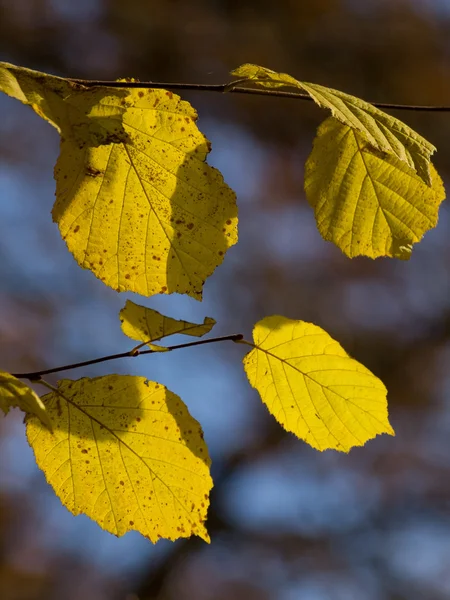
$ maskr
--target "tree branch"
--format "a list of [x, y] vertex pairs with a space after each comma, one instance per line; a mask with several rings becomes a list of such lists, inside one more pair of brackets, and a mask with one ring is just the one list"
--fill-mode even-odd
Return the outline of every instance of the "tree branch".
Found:
[[[67, 78], [72, 82], [80, 84], [86, 87], [136, 88], [146, 89], [150, 88], [157, 89], [166, 89], [200, 91], [224, 93], [234, 93], [285, 98], [288, 98], [307, 101], [314, 101], [312, 97], [307, 94], [277, 90], [252, 88], [244, 87], [238, 85], [242, 80], [234, 82], [223, 84], [172, 83], [156, 82], [116, 81], [90, 80]], [[369, 102], [374, 106], [383, 109], [401, 110], [410, 111], [445, 112], [450, 112], [450, 106], [440, 105], [412, 105], [391, 103]]]
[[[24, 373], [14, 373], [13, 376], [19, 379], [27, 379], [31, 381], [39, 380], [44, 375], [60, 372], [66, 370], [74, 369], [99, 363], [124, 358], [135, 357], [146, 354], [159, 353], [160, 351], [151, 349], [141, 351], [134, 348], [127, 352], [120, 353], [106, 356], [85, 361], [39, 371]], [[242, 334], [233, 334], [229, 335], [194, 341], [171, 346], [161, 347], [161, 351], [170, 351], [190, 347], [212, 343], [227, 341], [239, 342], [244, 339]]]

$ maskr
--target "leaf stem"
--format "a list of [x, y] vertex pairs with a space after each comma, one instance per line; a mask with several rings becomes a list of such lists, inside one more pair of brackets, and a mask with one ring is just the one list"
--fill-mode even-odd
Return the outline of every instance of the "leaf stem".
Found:
[[233, 340], [237, 343], [242, 344], [249, 346], [253, 348], [257, 348], [257, 347], [254, 343], [244, 339], [242, 337], [239, 339]]
[[45, 380], [40, 377], [39, 378], [34, 381], [34, 382], [43, 386], [47, 388], [57, 394], [62, 396], [63, 397], [61, 393], [57, 388]]
[[[136, 88], [149, 89], [147, 88], [160, 89], [186, 90], [225, 93], [235, 93], [286, 98], [308, 101], [314, 101], [308, 94], [269, 89], [250, 88], [238, 85], [242, 80], [221, 84], [183, 83], [150, 82], [90, 80], [69, 78], [68, 80], [82, 85], [86, 87]], [[443, 112], [450, 112], [450, 106], [440, 105], [416, 105], [389, 103], [370, 102], [373, 106], [384, 109], [412, 111]]]
[[[39, 383], [43, 383], [42, 376], [49, 374], [82, 367], [113, 360], [124, 358], [136, 357], [140, 355], [159, 353], [159, 351], [150, 349], [141, 351], [134, 348], [130, 351], [106, 356], [71, 364], [61, 366], [39, 371], [24, 373], [16, 373], [11, 375], [19, 379], [27, 379]], [[242, 334], [233, 334], [211, 338], [165, 347], [165, 351], [171, 351], [189, 347], [225, 341], [230, 341], [239, 342], [244, 339]]]

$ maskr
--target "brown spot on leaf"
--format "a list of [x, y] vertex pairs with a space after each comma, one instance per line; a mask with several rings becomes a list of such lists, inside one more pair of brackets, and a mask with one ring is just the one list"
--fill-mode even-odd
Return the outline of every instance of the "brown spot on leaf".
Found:
[[138, 95], [141, 99], [144, 95], [144, 92], [140, 91], [139, 90]]
[[166, 96], [170, 98], [168, 99], [172, 99], [173, 97], [173, 93], [170, 91], [166, 91]]
[[191, 230], [193, 229], [194, 225], [193, 223], [189, 223], [187, 226], [188, 229]]
[[77, 233], [79, 231], [80, 227], [78, 224], [74, 229], [74, 231], [73, 229], [74, 233]]
[[99, 171], [101, 170], [95, 168], [88, 165], [87, 167], [86, 165], [86, 175], [87, 175], [94, 178], [99, 176], [102, 175], [102, 171]]

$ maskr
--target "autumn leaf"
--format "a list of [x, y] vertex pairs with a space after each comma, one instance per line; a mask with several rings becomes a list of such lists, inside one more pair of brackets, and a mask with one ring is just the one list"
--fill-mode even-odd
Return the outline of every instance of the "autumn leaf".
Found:
[[388, 420], [385, 385], [365, 367], [348, 355], [342, 347], [318, 326], [301, 321], [291, 320], [281, 316], [271, 316], [263, 319], [256, 324], [253, 331], [254, 348], [244, 357], [244, 367], [250, 383], [259, 393], [270, 412], [285, 428], [318, 450], [333, 449], [346, 452], [354, 446], [362, 446], [368, 440], [382, 433], [395, 434]]
[[224, 182], [220, 172], [205, 163], [211, 145], [196, 125], [197, 114], [190, 104], [169, 91], [157, 89], [137, 89], [97, 87], [87, 88], [75, 82], [0, 62], [0, 90], [28, 105], [57, 128], [61, 135], [60, 155], [55, 168], [56, 200], [52, 213], [64, 240], [80, 266], [89, 269], [107, 285], [119, 291], [131, 291], [147, 296], [159, 293], [185, 293], [200, 300], [204, 282], [222, 261], [225, 253], [237, 240], [237, 208], [235, 194]]
[[263, 87], [271, 88], [285, 86], [295, 87], [307, 93], [320, 106], [331, 111], [332, 116], [345, 125], [359, 132], [368, 143], [376, 149], [394, 156], [416, 171], [419, 176], [429, 187], [432, 182], [430, 170], [430, 159], [436, 148], [429, 142], [401, 121], [382, 111], [369, 103], [349, 94], [313, 83], [301, 82], [287, 74], [275, 72], [266, 68], [250, 64], [245, 64], [230, 73], [235, 76], [241, 78], [248, 78], [251, 82]]
[[330, 116], [319, 128], [312, 152], [305, 166], [305, 190], [309, 202], [314, 209], [318, 228], [324, 239], [334, 242], [348, 257], [363, 255], [373, 258], [387, 256], [405, 259], [410, 258], [412, 245], [420, 241], [425, 232], [437, 225], [439, 207], [445, 197], [442, 181], [432, 165], [431, 170], [433, 178], [432, 187], [428, 187], [410, 167], [392, 156], [374, 151], [360, 134]]
[[[148, 344], [154, 350], [155, 346], [149, 342], [157, 341], [165, 337], [176, 334], [183, 334], [193, 336], [200, 337], [209, 332], [216, 322], [213, 318], [206, 317], [203, 324], [197, 324], [181, 320], [177, 320], [161, 314], [156, 310], [139, 305], [127, 300], [125, 306], [120, 312], [120, 316], [121, 326], [123, 333], [132, 339]], [[164, 349], [161, 347], [156, 345], [156, 349]]]
[[63, 380], [58, 383], [58, 391], [47, 394], [42, 399], [54, 424], [53, 435], [34, 418], [27, 422], [27, 438], [34, 451], [38, 466], [44, 471], [47, 480], [63, 503], [75, 515], [85, 513], [104, 529], [120, 537], [130, 530], [137, 530], [153, 542], [161, 538], [173, 540], [194, 534], [209, 542], [209, 537], [204, 524], [209, 503], [209, 492], [213, 484], [209, 473], [210, 461], [200, 425], [191, 416], [181, 399], [161, 385], [141, 377], [118, 375], [109, 375], [92, 379]]
[[10, 408], [16, 407], [28, 414], [34, 414], [46, 428], [52, 431], [52, 425], [51, 420], [42, 401], [34, 391], [23, 382], [7, 372], [0, 371], [0, 408], [6, 415]]

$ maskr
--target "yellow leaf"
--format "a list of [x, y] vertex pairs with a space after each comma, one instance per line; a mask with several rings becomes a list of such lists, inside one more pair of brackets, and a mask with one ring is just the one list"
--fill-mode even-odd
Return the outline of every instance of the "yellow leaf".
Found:
[[62, 128], [70, 126], [63, 122], [68, 115], [69, 108], [61, 110], [62, 102], [78, 89], [83, 89], [80, 85], [72, 83], [62, 78], [49, 75], [0, 61], [0, 91], [32, 107], [37, 114], [51, 124], [60, 132]]
[[312, 152], [307, 161], [305, 169], [305, 190], [309, 202], [314, 209], [318, 228], [324, 239], [334, 242], [348, 257], [363, 255], [373, 258], [384, 256], [406, 259], [410, 257], [412, 244], [419, 242], [426, 231], [437, 225], [439, 207], [445, 196], [441, 179], [431, 163], [433, 179], [432, 187], [428, 187], [410, 167], [392, 156], [374, 151], [358, 133], [330, 116], [319, 128]]
[[87, 88], [73, 82], [0, 62], [0, 90], [31, 106], [39, 115], [54, 124], [61, 133], [61, 150], [55, 170], [56, 200], [52, 214], [69, 249], [82, 267], [89, 269], [107, 285], [119, 291], [131, 291], [148, 296], [159, 293], [185, 293], [201, 300], [203, 284], [221, 262], [227, 249], [237, 242], [237, 208], [235, 194], [224, 182], [221, 173], [205, 163], [211, 145], [196, 125], [197, 113], [190, 105], [171, 92], [157, 89], [121, 89], [101, 87]]
[[181, 399], [158, 383], [148, 381], [142, 377], [111, 375], [92, 379], [63, 380], [58, 383], [58, 394], [54, 392], [42, 397], [54, 424], [54, 435], [50, 434], [35, 418], [27, 422], [27, 438], [34, 451], [38, 466], [44, 471], [47, 480], [63, 503], [75, 516], [83, 512], [105, 529], [119, 537], [130, 530], [137, 530], [153, 542], [162, 537], [172, 540], [194, 534], [209, 542], [209, 537], [204, 525], [212, 482], [209, 471], [210, 461], [200, 425], [191, 416]]
[[127, 300], [125, 307], [120, 312], [120, 316], [121, 326], [123, 333], [132, 339], [144, 342], [154, 349], [160, 351], [165, 349], [149, 343], [174, 334], [183, 334], [200, 337], [209, 332], [216, 322], [213, 318], [206, 317], [203, 324], [197, 324], [181, 320], [177, 320], [163, 315], [153, 309], [138, 305], [131, 301]]
[[26, 413], [36, 415], [47, 428], [52, 432], [52, 423], [43, 403], [37, 394], [29, 387], [21, 381], [10, 374], [6, 372], [0, 371], [0, 408], [6, 415], [10, 408], [17, 407]]
[[256, 324], [253, 331], [254, 348], [244, 358], [244, 367], [250, 383], [259, 393], [270, 412], [285, 428], [318, 450], [332, 449], [348, 452], [351, 447], [364, 445], [366, 441], [382, 433], [395, 434], [388, 421], [386, 393], [385, 385], [366, 368], [348, 355], [342, 347], [318, 326], [301, 321], [291, 320], [281, 316], [271, 316], [263, 319]]
[[289, 86], [298, 88], [310, 95], [313, 100], [321, 107], [330, 110], [332, 115], [342, 123], [360, 132], [367, 141], [376, 149], [396, 157], [414, 169], [427, 185], [431, 185], [432, 181], [430, 170], [430, 157], [436, 149], [433, 145], [401, 121], [382, 111], [371, 104], [356, 97], [334, 89], [311, 83], [301, 82], [287, 74], [275, 72], [269, 69], [250, 64], [245, 64], [230, 73], [241, 78], [246, 77], [254, 83], [263, 87], [274, 87]]

